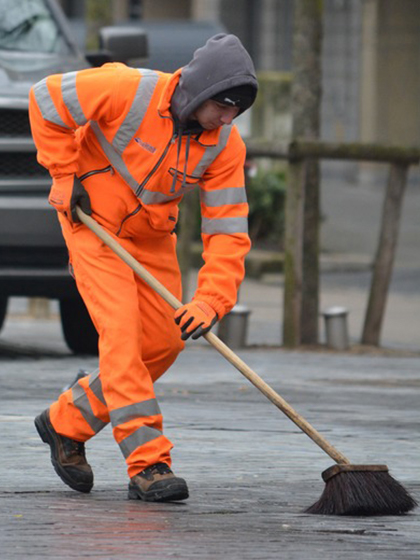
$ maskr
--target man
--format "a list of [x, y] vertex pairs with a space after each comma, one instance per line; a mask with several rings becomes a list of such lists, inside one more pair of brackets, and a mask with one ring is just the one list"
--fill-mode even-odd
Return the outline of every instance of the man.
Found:
[[[40, 163], [49, 169], [53, 180], [49, 201], [57, 210], [77, 285], [99, 334], [99, 374], [84, 377], [34, 420], [42, 441], [50, 445], [52, 462], [57, 473], [67, 485], [78, 491], [89, 492], [93, 485], [93, 472], [85, 457], [84, 443], [111, 421], [114, 436], [126, 460], [129, 478], [129, 498], [150, 501], [182, 500], [188, 497], [187, 483], [171, 471], [171, 443], [162, 432], [162, 418], [152, 385], [173, 363], [188, 337], [197, 338], [205, 333], [232, 308], [236, 301], [238, 287], [244, 276], [244, 258], [250, 247], [247, 231], [247, 206], [243, 173], [245, 147], [232, 120], [254, 103], [258, 87], [252, 60], [236, 36], [221, 34], [215, 36], [195, 52], [192, 62], [173, 74], [131, 68], [115, 63], [68, 74], [50, 76], [34, 86], [30, 95], [30, 121]], [[204, 264], [199, 273], [197, 289], [192, 300], [175, 312], [143, 282], [87, 228], [79, 222], [75, 210], [77, 204], [105, 228], [139, 261], [177, 297], [181, 300], [181, 280], [175, 252], [178, 205], [183, 195], [196, 187], [200, 189]]]

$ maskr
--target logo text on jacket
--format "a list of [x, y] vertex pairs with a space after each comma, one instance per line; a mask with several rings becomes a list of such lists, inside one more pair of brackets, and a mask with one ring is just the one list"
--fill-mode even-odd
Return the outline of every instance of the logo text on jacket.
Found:
[[148, 143], [142, 140], [139, 137], [135, 137], [134, 140], [143, 148], [149, 152], [153, 154], [156, 150], [157, 149]]

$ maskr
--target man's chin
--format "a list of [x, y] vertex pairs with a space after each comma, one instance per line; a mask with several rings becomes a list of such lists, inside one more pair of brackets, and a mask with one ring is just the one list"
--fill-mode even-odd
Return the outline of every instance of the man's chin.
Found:
[[204, 129], [209, 131], [214, 130], [220, 127], [219, 126], [219, 125], [212, 124], [208, 124], [202, 127], [204, 128]]

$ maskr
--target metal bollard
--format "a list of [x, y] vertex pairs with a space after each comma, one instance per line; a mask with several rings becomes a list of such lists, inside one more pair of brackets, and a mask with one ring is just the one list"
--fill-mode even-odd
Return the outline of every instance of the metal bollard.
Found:
[[226, 345], [232, 348], [241, 348], [246, 346], [246, 342], [248, 326], [248, 320], [250, 311], [246, 306], [240, 305], [235, 305], [232, 309], [220, 322], [218, 326], [218, 336]]
[[326, 340], [326, 344], [331, 348], [339, 350], [346, 350], [349, 346], [349, 342], [347, 324], [347, 320], [348, 310], [343, 307], [336, 306], [327, 309], [322, 313], [325, 322]]

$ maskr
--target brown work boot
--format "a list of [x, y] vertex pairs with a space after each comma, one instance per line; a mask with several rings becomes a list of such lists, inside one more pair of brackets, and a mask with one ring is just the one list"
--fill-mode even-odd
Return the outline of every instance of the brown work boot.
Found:
[[55, 431], [50, 421], [48, 409], [35, 418], [35, 426], [43, 442], [50, 444], [51, 454], [51, 460], [56, 472], [63, 482], [75, 490], [86, 493], [90, 492], [93, 486], [93, 472], [86, 460], [84, 443], [79, 442], [59, 434]]
[[146, 501], [161, 502], [186, 500], [189, 496], [187, 484], [184, 479], [176, 477], [167, 464], [163, 463], [158, 463], [145, 469], [131, 479], [129, 486], [128, 499], [140, 499]]

